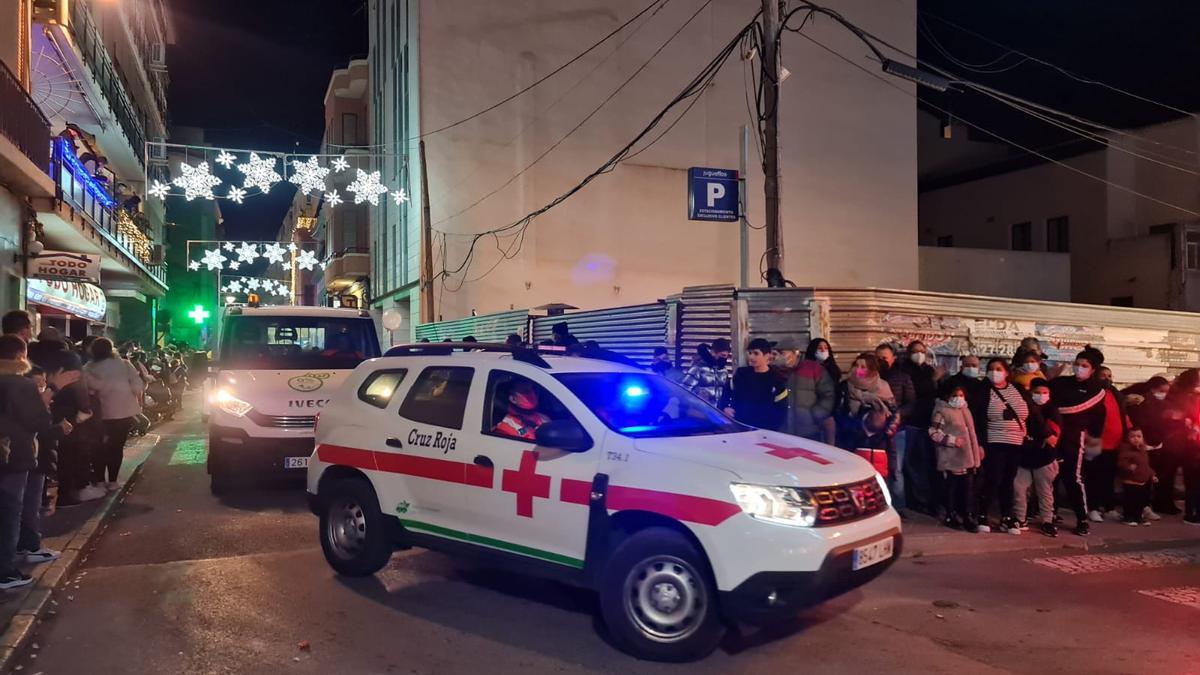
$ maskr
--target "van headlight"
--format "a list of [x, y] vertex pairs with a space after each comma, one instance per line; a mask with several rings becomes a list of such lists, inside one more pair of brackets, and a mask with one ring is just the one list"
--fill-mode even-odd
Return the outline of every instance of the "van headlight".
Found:
[[731, 490], [738, 504], [746, 514], [756, 519], [778, 524], [802, 527], [813, 527], [817, 519], [817, 506], [808, 491], [800, 488], [732, 483]]
[[222, 387], [216, 390], [212, 395], [210, 399], [211, 403], [224, 412], [239, 417], [243, 417], [253, 409], [251, 404], [236, 397], [230, 389]]
[[880, 473], [876, 472], [875, 474], [875, 478], [880, 491], [883, 495], [888, 507], [892, 507], [892, 498], [889, 490], [883, 477]]

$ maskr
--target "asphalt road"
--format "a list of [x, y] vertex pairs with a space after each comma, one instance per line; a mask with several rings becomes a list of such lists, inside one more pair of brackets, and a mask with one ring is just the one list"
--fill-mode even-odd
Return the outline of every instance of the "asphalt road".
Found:
[[731, 636], [717, 653], [699, 664], [675, 666], [636, 662], [610, 647], [596, 628], [594, 598], [585, 592], [544, 581], [491, 571], [426, 551], [403, 551], [377, 578], [345, 581], [334, 576], [323, 560], [316, 538], [316, 520], [305, 508], [302, 483], [256, 486], [223, 498], [210, 496], [204, 466], [204, 428], [196, 418], [162, 427], [163, 438], [128, 498], [40, 627], [35, 646], [17, 659], [24, 673], [393, 673], [632, 672], [727, 673], [832, 672], [980, 673], [985, 672], [1184, 673], [1200, 665], [1200, 542], [1146, 551], [1117, 551], [1093, 556], [1018, 553], [902, 560], [873, 584], [809, 612], [775, 631]]

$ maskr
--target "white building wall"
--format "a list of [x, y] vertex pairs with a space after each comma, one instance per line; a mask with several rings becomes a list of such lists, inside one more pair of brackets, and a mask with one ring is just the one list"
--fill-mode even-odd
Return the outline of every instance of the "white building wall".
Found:
[[1070, 254], [1058, 253], [1010, 251], [970, 248], [950, 248], [921, 246], [919, 250], [920, 272], [920, 291], [948, 292], [1006, 298], [1054, 301], [1069, 301], [1071, 297]]
[[[657, 299], [688, 285], [736, 282], [738, 275], [737, 223], [705, 223], [686, 220], [685, 170], [690, 166], [737, 167], [739, 126], [748, 122], [743, 64], [734, 57], [691, 112], [648, 150], [534, 221], [522, 240], [486, 238], [477, 246], [465, 283], [459, 273], [436, 287], [437, 313], [445, 318], [560, 301], [586, 308]], [[650, 56], [701, 4], [670, 2], [630, 37], [631, 29], [516, 101], [453, 129], [426, 137], [434, 230], [446, 232], [444, 254], [448, 269], [461, 265], [473, 234], [517, 221], [580, 181], [629, 140], [748, 22], [761, 4], [757, 0], [718, 0], [705, 10], [652, 63], [591, 119], [531, 168], [503, 186], [580, 122]], [[780, 106], [786, 276], [800, 285], [917, 286], [916, 109], [912, 98], [855, 69], [798, 36], [788, 33], [783, 44], [783, 64], [791, 71]], [[506, 98], [565, 62], [645, 6], [643, 0], [371, 1], [373, 55], [391, 53], [374, 22], [391, 22], [391, 6], [409, 10], [410, 22], [397, 33], [408, 40], [409, 78], [419, 78], [408, 97], [410, 134], [381, 126], [380, 143], [428, 133]], [[377, 289], [400, 286], [382, 281], [394, 268], [409, 282], [417, 278], [420, 215], [416, 143], [408, 143], [414, 197], [402, 217], [376, 219]], [[906, 49], [915, 49], [915, 2], [905, 0], [867, 5], [842, 0], [831, 3], [852, 21]], [[810, 23], [805, 32], [874, 71], [863, 46], [830, 20]], [[749, 216], [755, 226], [763, 225], [761, 171], [752, 157], [749, 178]], [[395, 102], [396, 75], [387, 75], [377, 108], [385, 115]], [[757, 279], [763, 232], [751, 232], [751, 279]], [[435, 238], [435, 273], [442, 269], [443, 238]], [[395, 251], [396, 235], [403, 231], [405, 256]]]

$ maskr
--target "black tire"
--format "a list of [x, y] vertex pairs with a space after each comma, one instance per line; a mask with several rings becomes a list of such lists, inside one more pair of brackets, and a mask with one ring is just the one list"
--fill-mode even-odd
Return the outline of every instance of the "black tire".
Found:
[[386, 518], [379, 510], [377, 497], [369, 482], [360, 478], [346, 478], [333, 481], [322, 487], [319, 494], [320, 506], [320, 527], [319, 536], [323, 552], [329, 565], [340, 575], [354, 577], [371, 576], [386, 566], [394, 550]]
[[[726, 629], [719, 616], [717, 592], [708, 563], [703, 554], [683, 534], [669, 528], [655, 527], [638, 531], [618, 543], [603, 571], [599, 590], [602, 615], [614, 641], [620, 649], [640, 659], [670, 662], [686, 662], [704, 658], [717, 647]], [[655, 589], [671, 595], [656, 598], [670, 607], [665, 612], [649, 595]]]

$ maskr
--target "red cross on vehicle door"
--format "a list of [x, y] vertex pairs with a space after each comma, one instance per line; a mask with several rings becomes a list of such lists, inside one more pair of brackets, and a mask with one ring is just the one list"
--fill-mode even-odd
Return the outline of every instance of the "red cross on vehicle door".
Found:
[[[563, 478], [590, 482], [596, 473], [602, 451], [599, 445], [605, 430], [585, 409], [574, 411], [567, 406], [583, 405], [552, 378], [537, 379], [540, 409], [553, 420], [574, 412], [596, 444], [585, 452], [571, 452], [539, 447], [535, 441], [517, 438], [495, 431], [501, 406], [493, 401], [484, 401], [482, 432], [475, 436], [470, 454], [494, 466], [497, 480], [494, 489], [474, 491], [468, 494], [468, 506], [473, 518], [472, 533], [486, 537], [490, 546], [547, 561], [571, 565], [582, 564], [586, 542], [588, 506], [561, 500]], [[489, 390], [495, 386], [498, 395], [514, 374], [497, 368], [488, 380]]]

